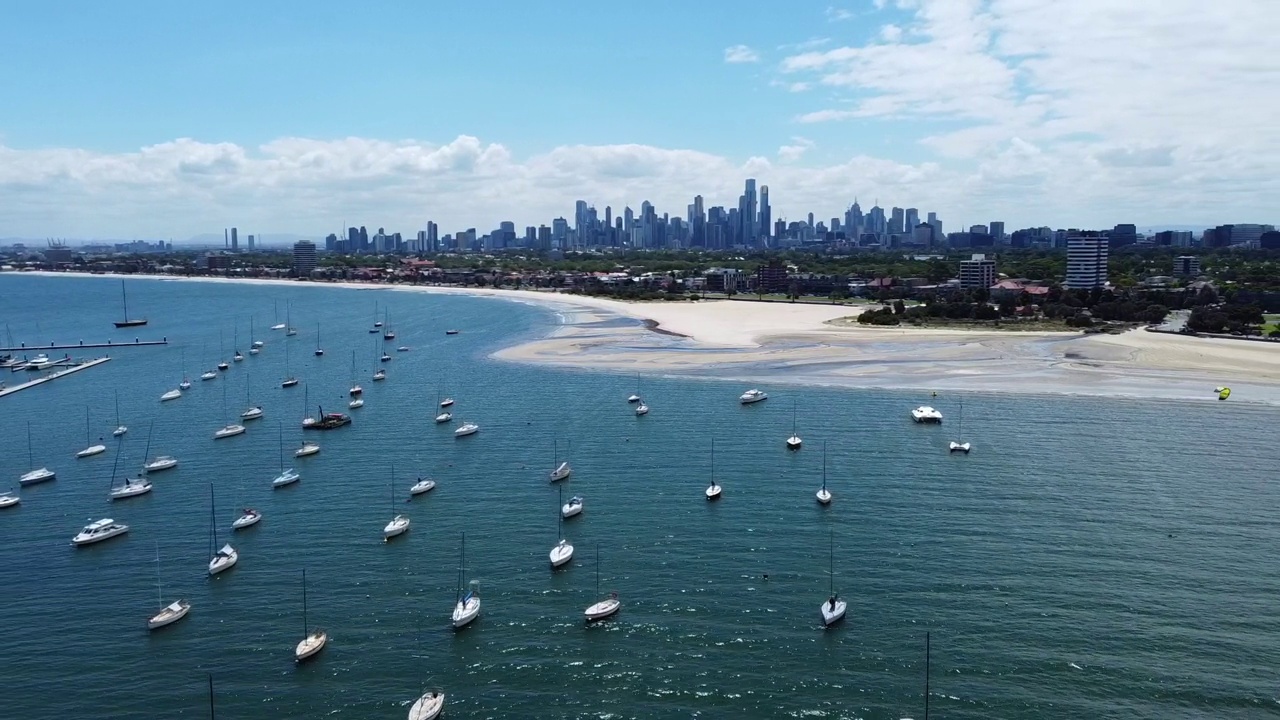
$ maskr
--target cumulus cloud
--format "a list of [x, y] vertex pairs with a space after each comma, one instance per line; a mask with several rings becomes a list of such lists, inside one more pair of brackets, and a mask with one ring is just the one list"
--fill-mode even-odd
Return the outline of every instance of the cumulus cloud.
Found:
[[785, 162], [793, 162], [799, 160], [805, 153], [808, 150], [814, 146], [814, 142], [807, 138], [799, 136], [792, 136], [790, 144], [782, 145], [777, 152], [780, 161]]
[[724, 61], [727, 63], [752, 63], [759, 62], [760, 58], [759, 54], [753, 49], [746, 45], [739, 44], [724, 49]]

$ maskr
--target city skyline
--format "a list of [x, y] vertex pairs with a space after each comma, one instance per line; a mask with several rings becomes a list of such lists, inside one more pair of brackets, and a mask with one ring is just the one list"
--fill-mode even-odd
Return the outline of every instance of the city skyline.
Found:
[[[1268, 122], [1278, 101], [1257, 89], [1280, 79], [1280, 64], [1254, 36], [1269, 10], [1262, 0], [1236, 2], [1231, 13], [1213, 13], [1191, 1], [1081, 4], [872, 0], [856, 3], [802, 2], [744, 8], [725, 2], [623, 9], [581, 5], [557, 14], [509, 3], [477, 3], [464, 8], [389, 8], [353, 13], [308, 4], [307, 12], [233, 2], [211, 9], [129, 4], [69, 15], [37, 4], [12, 11], [13, 42], [0, 49], [0, 70], [11, 106], [30, 109], [0, 120], [0, 237], [187, 238], [230, 225], [322, 238], [352, 218], [376, 218], [388, 228], [487, 228], [509, 219], [520, 228], [571, 212], [575, 199], [618, 209], [647, 200], [676, 214], [696, 194], [710, 206], [734, 206], [744, 176], [772, 189], [773, 218], [838, 217], [854, 198], [931, 209], [958, 226], [1002, 219], [1008, 227], [1212, 226], [1220, 222], [1266, 223], [1279, 190], [1280, 135]], [[334, 52], [373, 38], [396, 53]]]

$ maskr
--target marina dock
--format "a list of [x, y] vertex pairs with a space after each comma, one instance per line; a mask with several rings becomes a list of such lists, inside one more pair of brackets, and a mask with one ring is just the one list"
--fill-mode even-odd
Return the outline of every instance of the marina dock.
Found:
[[10, 386], [0, 387], [0, 397], [15, 393], [83, 370], [109, 361], [111, 357], [102, 357], [77, 363], [65, 368], [31, 380]]
[[52, 342], [47, 345], [35, 346], [37, 345], [28, 346], [24, 344], [14, 347], [0, 347], [0, 353], [30, 352], [34, 351], [80, 349], [115, 348], [153, 346], [160, 346], [167, 345], [167, 336], [158, 341], [154, 340], [143, 341], [136, 339], [132, 342], [113, 342], [109, 340], [104, 343], [86, 343], [82, 341], [76, 344], [57, 344]]

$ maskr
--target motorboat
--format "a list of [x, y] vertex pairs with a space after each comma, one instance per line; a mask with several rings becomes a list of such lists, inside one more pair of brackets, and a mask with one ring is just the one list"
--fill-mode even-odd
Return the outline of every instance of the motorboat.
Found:
[[911, 410], [911, 416], [916, 423], [924, 423], [937, 424], [942, 422], [942, 413], [930, 406], [921, 406]]
[[636, 408], [635, 411], [635, 415], [640, 416], [647, 415], [649, 411], [649, 406], [642, 401]]
[[178, 465], [178, 460], [174, 457], [165, 455], [158, 457], [144, 465], [144, 470], [149, 473], [156, 472], [173, 468]]
[[208, 567], [208, 574], [211, 576], [216, 575], [233, 567], [238, 561], [238, 552], [228, 543], [222, 546], [213, 556], [209, 562]]
[[220, 361], [216, 366], [219, 371], [226, 371], [231, 366], [225, 361]]
[[177, 600], [163, 608], [155, 615], [148, 620], [148, 630], [155, 630], [174, 623], [182, 619], [189, 613], [191, 606], [190, 602], [186, 600]]
[[446, 398], [441, 400], [439, 404], [440, 408], [446, 408], [450, 407], [455, 404], [454, 399], [450, 398]]
[[561, 538], [557, 543], [550, 551], [549, 556], [550, 563], [552, 568], [557, 568], [567, 563], [572, 559], [574, 552], [574, 546], [566, 539]]
[[363, 389], [360, 385], [356, 384], [349, 389], [349, 395], [353, 397], [363, 394]]
[[243, 425], [233, 423], [224, 426], [214, 433], [214, 439], [221, 439], [237, 435], [242, 434], [247, 430]]
[[6, 493], [0, 494], [0, 508], [5, 508], [15, 506], [20, 503], [20, 495], [11, 491]]
[[722, 487], [713, 481], [705, 491], [705, 496], [708, 501], [712, 501], [720, 499], [722, 492]]
[[407, 346], [400, 346], [396, 348], [397, 352], [407, 352], [411, 349]]
[[324, 648], [327, 643], [328, 637], [327, 632], [322, 630], [317, 630], [308, 634], [303, 640], [299, 641], [295, 648], [295, 661], [300, 662], [305, 661], [319, 652]]
[[581, 514], [584, 508], [583, 498], [580, 496], [575, 496], [562, 506], [561, 511], [562, 518], [567, 519], [577, 515]]
[[471, 435], [477, 433], [480, 428], [476, 423], [467, 422], [455, 430], [455, 437], [462, 437]]
[[321, 449], [318, 443], [308, 441], [303, 443], [294, 453], [295, 457], [304, 457], [318, 453]]
[[426, 493], [434, 489], [436, 485], [435, 480], [425, 479], [419, 479], [410, 489], [410, 495], [414, 496]]
[[287, 388], [295, 386], [299, 384], [299, 380], [294, 377], [289, 377], [284, 380], [280, 383], [282, 388]]
[[391, 361], [392, 357], [387, 353], [383, 352], [380, 357], [380, 362], [387, 362]]
[[410, 529], [411, 521], [409, 517], [401, 514], [397, 514], [392, 519], [384, 528], [383, 532], [384, 540], [387, 540], [402, 534]]
[[47, 369], [58, 363], [58, 360], [51, 359], [46, 354], [41, 353], [24, 365], [25, 369], [29, 371], [39, 371]]
[[91, 445], [82, 450], [77, 452], [75, 456], [78, 458], [85, 458], [100, 454], [106, 451], [106, 446], [100, 443], [98, 444]]
[[446, 411], [441, 413], [435, 417], [435, 422], [438, 424], [446, 423], [450, 422], [453, 418], [452, 414]]
[[373, 373], [372, 380], [375, 381], [380, 381], [385, 380], [386, 376], [386, 371], [383, 369], [379, 369]]
[[481, 608], [481, 601], [477, 591], [473, 588], [456, 602], [451, 618], [452, 624], [455, 629], [464, 627], [471, 622], [479, 615]]
[[144, 477], [127, 479], [123, 485], [111, 489], [109, 495], [110, 500], [118, 500], [145, 494], [152, 490], [152, 483]]
[[833, 594], [828, 600], [822, 603], [821, 610], [821, 614], [824, 626], [829, 626], [841, 620], [845, 615], [847, 609], [847, 605], [846, 601]]
[[128, 532], [129, 526], [123, 523], [118, 523], [110, 518], [104, 518], [86, 525], [72, 540], [72, 544], [76, 546], [83, 546], [97, 543]]
[[447, 329], [445, 332], [446, 335], [455, 335], [459, 334], [460, 330], [454, 329]]
[[168, 401], [180, 398], [182, 394], [180, 389], [174, 389], [163, 393], [160, 397], [161, 402]]
[[299, 481], [301, 477], [299, 473], [290, 468], [283, 471], [272, 480], [272, 488], [280, 488], [290, 485]]
[[424, 694], [415, 701], [408, 714], [408, 720], [434, 720], [439, 717], [442, 711], [445, 697], [443, 693], [436, 691]]
[[348, 405], [349, 409], [356, 409], [364, 406], [364, 398], [356, 397], [349, 401]]
[[56, 478], [56, 472], [45, 467], [41, 467], [30, 471], [19, 477], [19, 484], [25, 486], [53, 480]]
[[348, 415], [338, 412], [324, 413], [321, 408], [320, 417], [316, 419], [310, 424], [304, 424], [306, 429], [323, 430], [335, 429], [351, 423], [351, 419]]
[[767, 393], [758, 389], [751, 389], [741, 395], [739, 399], [742, 404], [751, 404], [765, 400], [769, 397]]
[[252, 508], [245, 508], [242, 513], [232, 524], [232, 529], [235, 530], [243, 529], [254, 525], [261, 521], [263, 516], [262, 512]]
[[261, 406], [253, 406], [240, 414], [240, 418], [243, 420], [253, 420], [263, 418], [264, 412]]
[[217, 377], [217, 373], [211, 370], [203, 372], [199, 378], [203, 381], [213, 380]]

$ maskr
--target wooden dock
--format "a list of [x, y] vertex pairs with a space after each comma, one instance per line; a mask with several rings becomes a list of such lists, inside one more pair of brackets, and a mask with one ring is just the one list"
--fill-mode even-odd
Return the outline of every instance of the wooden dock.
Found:
[[114, 342], [109, 340], [104, 343], [86, 343], [82, 341], [76, 344], [59, 344], [52, 342], [48, 345], [38, 346], [34, 345], [30, 346], [23, 344], [16, 347], [0, 347], [0, 353], [29, 352], [41, 352], [47, 350], [118, 348], [154, 346], [167, 345], [167, 336], [158, 341], [154, 340], [143, 341], [136, 339], [132, 342]]
[[15, 393], [83, 370], [109, 361], [111, 357], [102, 357], [83, 362], [49, 374], [12, 386], [0, 387], [0, 397]]

